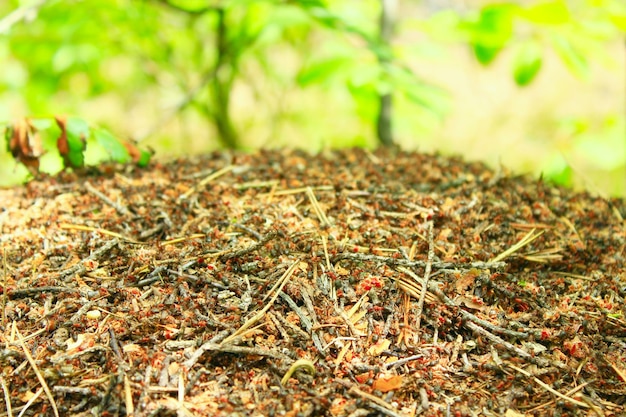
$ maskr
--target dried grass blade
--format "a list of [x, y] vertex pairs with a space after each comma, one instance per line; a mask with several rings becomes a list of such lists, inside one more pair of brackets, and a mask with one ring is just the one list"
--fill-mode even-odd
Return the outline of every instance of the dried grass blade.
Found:
[[18, 415], [18, 417], [21, 417], [25, 415], [27, 410], [29, 409], [31, 405], [37, 401], [43, 392], [43, 388], [41, 386], [29, 399], [22, 408], [22, 409]]
[[330, 223], [325, 213], [319, 203], [311, 187], [307, 187], [306, 190], [307, 195], [320, 221], [322, 226], [330, 226]]
[[141, 242], [124, 236], [118, 233], [114, 232], [104, 229], [100, 228], [96, 228], [82, 225], [78, 225], [63, 223], [58, 226], [62, 229], [76, 230], [92, 232], [96, 232], [105, 235], [117, 238], [129, 243], [143, 245], [147, 243]]
[[29, 363], [33, 369], [39, 381], [51, 404], [55, 416], [59, 417], [59, 414], [57, 406], [53, 396], [43, 376], [37, 366], [24, 341], [24, 339], [18, 329], [14, 320], [12, 326], [17, 339], [20, 344], [27, 359]]
[[132, 399], [132, 393], [128, 376], [124, 373], [124, 400], [126, 408], [126, 414], [130, 416], [134, 414], [134, 405]]
[[547, 263], [551, 261], [561, 260], [563, 257], [559, 254], [563, 249], [559, 247], [553, 247], [555, 248], [550, 248], [543, 250], [529, 253], [522, 255], [522, 258], [532, 262], [543, 263]]
[[204, 186], [210, 182], [231, 171], [236, 167], [234, 165], [230, 165], [212, 173], [205, 178], [186, 192], [180, 196], [179, 195], [178, 201], [185, 200], [200, 188]]
[[536, 230], [534, 227], [530, 232], [525, 235], [521, 240], [511, 247], [503, 252], [499, 255], [489, 261], [491, 263], [499, 262], [510, 256], [525, 246], [529, 244], [535, 240], [542, 235], [546, 231], [542, 231], [535, 234]]
[[1, 374], [0, 377], [0, 384], [2, 388], [4, 395], [6, 412], [8, 417], [12, 417], [13, 416], [12, 411], [12, 407], [10, 399], [10, 394], [7, 386], [3, 376]]
[[236, 338], [264, 317], [265, 314], [273, 304], [288, 281], [295, 271], [302, 259], [297, 259], [287, 270], [270, 290], [264, 299], [274, 292], [274, 294], [267, 304], [255, 315], [244, 323], [240, 328], [231, 335], [223, 340], [221, 344], [227, 344]]
[[2, 293], [2, 302], [0, 306], [2, 310], [2, 320], [3, 328], [7, 328], [7, 322], [6, 307], [8, 299], [7, 288], [8, 276], [7, 269], [6, 254], [6, 250], [3, 245], [3, 270]]
[[528, 372], [511, 364], [507, 364], [508, 366], [524, 375], [528, 377], [532, 377], [534, 381], [543, 388], [566, 401], [581, 407], [585, 408], [589, 408], [589, 405], [585, 403], [579, 401], [565, 395], [554, 389], [539, 379], [533, 376]]

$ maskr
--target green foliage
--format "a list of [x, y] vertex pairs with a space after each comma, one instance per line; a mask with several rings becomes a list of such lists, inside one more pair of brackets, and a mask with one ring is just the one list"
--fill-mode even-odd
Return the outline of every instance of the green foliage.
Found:
[[[20, 162], [27, 167], [33, 175], [41, 171], [51, 173], [55, 173], [62, 169], [82, 169], [85, 164], [85, 155], [88, 148], [94, 145], [100, 146], [109, 157], [106, 159], [121, 163], [135, 162], [138, 166], [146, 166], [149, 162], [151, 155], [148, 151], [141, 150], [129, 142], [124, 142], [114, 136], [106, 129], [90, 125], [85, 120], [75, 117], [66, 118], [56, 117], [55, 119], [47, 118], [18, 120], [11, 124], [3, 124], [4, 134], [8, 151]], [[105, 158], [99, 157], [97, 162], [102, 162]]]
[[[466, 44], [481, 65], [491, 65], [510, 51], [511, 79], [519, 86], [529, 86], [541, 72], [548, 55], [556, 55], [575, 76], [588, 77], [592, 62], [606, 60], [602, 46], [626, 31], [626, 7], [622, 0], [543, 0], [492, 2], [466, 12], [449, 9], [418, 17], [400, 15], [396, 25], [398, 38], [420, 39], [413, 43], [384, 42], [379, 33], [380, 0], [219, 0], [212, 2], [197, 0], [92, 0], [88, 3], [36, 2], [18, 9], [22, 2], [10, 0], [0, 4], [0, 16], [24, 9], [23, 17], [10, 24], [0, 18], [0, 58], [4, 63], [0, 78], [0, 93], [12, 100], [10, 105], [0, 103], [0, 119], [63, 113], [77, 114], [77, 109], [91, 108], [91, 113], [67, 120], [68, 152], [63, 161], [64, 166], [78, 168], [84, 165], [85, 146], [100, 149], [116, 161], [130, 161], [130, 152], [106, 129], [88, 126], [83, 119], [102, 120], [106, 109], [98, 105], [112, 95], [124, 98], [117, 104], [129, 118], [141, 118], [133, 113], [138, 106], [156, 114], [158, 123], [146, 130], [154, 137], [171, 121], [199, 123], [225, 147], [240, 148], [264, 145], [263, 138], [250, 142], [245, 132], [260, 121], [274, 124], [273, 133], [288, 125], [300, 128], [306, 111], [307, 97], [322, 97], [320, 108], [332, 106], [335, 101], [349, 101], [352, 114], [341, 118], [353, 120], [359, 126], [346, 132], [345, 123], [325, 123], [336, 128], [319, 135], [320, 144], [332, 137], [336, 143], [370, 146], [382, 95], [392, 95], [412, 118], [417, 129], [429, 120], [443, 120], [451, 106], [449, 95], [414, 68], [425, 51], [440, 53], [453, 44]], [[142, 152], [131, 157], [136, 163], [146, 164], [150, 155]], [[169, 98], [166, 111], [156, 103], [166, 93]], [[252, 102], [254, 111], [240, 111], [242, 101]], [[286, 96], [297, 96], [286, 104], [281, 103]], [[607, 146], [597, 146], [598, 153], [607, 152]], [[58, 129], [52, 123], [41, 131]], [[114, 131], [125, 130], [108, 122]], [[316, 121], [306, 121], [312, 127], [320, 124]], [[46, 141], [47, 150], [57, 145]], [[134, 129], [126, 134], [136, 136]]]

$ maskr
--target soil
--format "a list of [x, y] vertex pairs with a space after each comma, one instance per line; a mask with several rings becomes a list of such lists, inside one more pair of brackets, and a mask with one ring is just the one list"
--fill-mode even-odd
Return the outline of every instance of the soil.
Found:
[[255, 154], [216, 153], [199, 159], [186, 159], [145, 169], [103, 166], [88, 172], [36, 179], [24, 187], [0, 191], [0, 223], [2, 250], [0, 308], [1, 416], [223, 416], [626, 416], [626, 201], [603, 199], [548, 186], [543, 181], [495, 172], [476, 162], [390, 150], [346, 150], [312, 156], [294, 151], [267, 151]]

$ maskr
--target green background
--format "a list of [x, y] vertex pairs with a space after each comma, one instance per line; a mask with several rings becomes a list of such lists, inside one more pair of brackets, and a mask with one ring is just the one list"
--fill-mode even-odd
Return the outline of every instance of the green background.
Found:
[[[541, 174], [549, 180], [604, 195], [626, 195], [626, 3], [620, 0], [526, 1], [506, 2], [438, 0], [422, 1], [400, 0], [393, 38], [388, 42], [379, 37], [380, 0], [292, 1], [246, 0], [218, 1], [140, 1], [120, 0], [60, 1], [9, 1], [0, 2], [0, 120], [7, 125], [19, 117], [47, 118], [66, 114], [87, 122], [94, 129], [104, 128], [121, 138], [137, 140], [140, 147], [154, 149], [156, 158], [165, 159], [227, 147], [243, 149], [298, 147], [314, 152], [334, 147], [355, 146], [373, 148], [379, 145], [375, 125], [381, 93], [393, 95], [393, 140], [404, 149], [459, 154], [470, 160], [482, 160], [494, 167], [505, 166], [517, 173]], [[0, 185], [9, 185], [27, 179], [27, 172], [2, 148], [0, 155]], [[42, 169], [53, 172], [63, 166], [54, 149], [55, 129], [43, 132], [47, 152], [42, 158]], [[93, 164], [107, 157], [106, 151], [91, 137], [87, 142], [86, 161]]]

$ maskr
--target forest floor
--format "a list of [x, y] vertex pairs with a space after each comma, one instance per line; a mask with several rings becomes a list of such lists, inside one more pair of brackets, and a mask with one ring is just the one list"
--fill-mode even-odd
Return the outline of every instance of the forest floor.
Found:
[[255, 155], [222, 153], [143, 169], [102, 166], [90, 172], [38, 179], [23, 187], [0, 191], [1, 292], [0, 343], [0, 416], [34, 415], [87, 416], [279, 416], [625, 416], [626, 407], [626, 201], [597, 198], [553, 187], [525, 177], [513, 177], [456, 159], [386, 150], [346, 150], [312, 156], [292, 151], [262, 152]]

